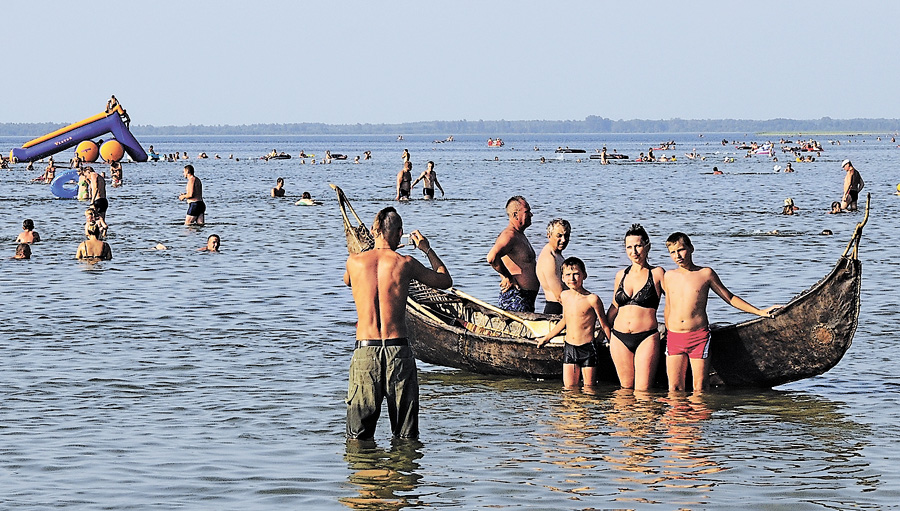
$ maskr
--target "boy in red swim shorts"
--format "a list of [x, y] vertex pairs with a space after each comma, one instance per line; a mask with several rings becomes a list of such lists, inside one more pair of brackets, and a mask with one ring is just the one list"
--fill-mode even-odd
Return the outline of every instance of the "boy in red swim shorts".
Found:
[[708, 388], [708, 357], [711, 337], [706, 309], [710, 289], [730, 305], [742, 311], [770, 318], [777, 305], [761, 310], [730, 292], [722, 283], [715, 271], [710, 268], [695, 265], [692, 260], [694, 248], [688, 236], [680, 232], [675, 232], [665, 242], [670, 255], [677, 267], [664, 273], [663, 286], [666, 297], [664, 313], [667, 331], [666, 368], [670, 391], [684, 391], [688, 362], [693, 376], [693, 390], [698, 393]]

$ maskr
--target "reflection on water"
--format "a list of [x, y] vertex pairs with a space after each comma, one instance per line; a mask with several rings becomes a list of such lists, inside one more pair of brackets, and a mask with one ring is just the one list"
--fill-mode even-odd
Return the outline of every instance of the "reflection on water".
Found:
[[[85, 508], [131, 509], [153, 503], [161, 508], [312, 509], [428, 507], [452, 509], [662, 507], [888, 508], [900, 500], [896, 439], [900, 434], [900, 376], [893, 370], [896, 351], [896, 282], [900, 171], [895, 145], [850, 143], [791, 174], [772, 174], [758, 160], [740, 158], [721, 176], [707, 176], [713, 161], [652, 165], [551, 159], [556, 146], [610, 147], [634, 155], [659, 141], [656, 135], [511, 135], [503, 149], [485, 148], [482, 136], [459, 137], [452, 143], [432, 144], [433, 137], [408, 137], [402, 147], [391, 136], [255, 137], [176, 137], [140, 140], [164, 152], [235, 154], [240, 160], [191, 160], [203, 182], [208, 210], [206, 227], [184, 228], [182, 162], [125, 165], [126, 186], [110, 190], [109, 239], [115, 259], [91, 266], [73, 260], [83, 235], [84, 203], [54, 199], [19, 166], [0, 179], [0, 241], [7, 241], [0, 258], [0, 385], [4, 426], [0, 430], [0, 508], [52, 508], [77, 500]], [[864, 266], [862, 306], [857, 336], [843, 361], [824, 376], [789, 385], [790, 391], [708, 392], [698, 401], [598, 387], [595, 394], [563, 390], [558, 383], [473, 375], [420, 364], [422, 448], [362, 446], [349, 449], [344, 440], [346, 379], [356, 318], [351, 295], [340, 279], [347, 254], [331, 181], [342, 186], [368, 224], [377, 210], [396, 204], [407, 230], [422, 228], [451, 270], [456, 286], [484, 299], [497, 296], [497, 277], [483, 259], [507, 220], [502, 207], [511, 194], [527, 196], [536, 217], [527, 235], [539, 250], [547, 221], [560, 216], [572, 222], [573, 236], [565, 254], [582, 258], [591, 273], [586, 286], [608, 301], [615, 272], [628, 263], [620, 237], [632, 222], [641, 222], [652, 235], [651, 264], [671, 266], [662, 241], [674, 229], [692, 233], [698, 263], [712, 265], [732, 291], [756, 304], [784, 303], [830, 271], [860, 216], [824, 214], [841, 184], [841, 158], [852, 158], [874, 194], [872, 214], [860, 250]], [[391, 202], [402, 149], [407, 146], [417, 166], [434, 159], [447, 199]], [[272, 150], [355, 153], [372, 150], [374, 159], [363, 164], [301, 165], [297, 159], [265, 162], [253, 158]], [[9, 261], [24, 218], [33, 218], [42, 238], [29, 261]], [[708, 313], [715, 324], [748, 319], [719, 300], [711, 300]], [[677, 134], [678, 143], [710, 154], [733, 149], [699, 144], [697, 134]], [[212, 233], [222, 236], [221, 254], [197, 253]], [[790, 218], [777, 214], [788, 195], [803, 209]], [[293, 204], [308, 189], [324, 206], [299, 208]], [[268, 196], [276, 177], [285, 177], [286, 200]], [[162, 241], [168, 250], [148, 250]]]
[[345, 458], [351, 471], [349, 481], [359, 492], [359, 497], [342, 497], [338, 500], [349, 508], [369, 510], [397, 510], [407, 507], [419, 507], [423, 504], [415, 493], [422, 477], [417, 472], [421, 466], [417, 462], [422, 456], [422, 444], [417, 441], [394, 439], [389, 449], [379, 448], [375, 441], [347, 440]]
[[738, 498], [749, 477], [754, 485], [764, 480], [776, 492], [785, 485], [782, 478], [826, 494], [811, 498], [833, 499], [845, 485], [874, 489], [879, 477], [861, 460], [868, 428], [837, 411], [844, 405], [801, 393], [765, 392], [684, 394], [634, 391], [630, 389], [608, 389], [595, 395], [566, 391], [548, 412], [550, 430], [538, 436], [545, 462], [561, 468], [565, 476], [562, 480], [544, 483], [548, 489], [583, 499], [604, 495], [627, 506], [664, 504], [687, 507], [706, 507], [723, 500], [723, 493]]

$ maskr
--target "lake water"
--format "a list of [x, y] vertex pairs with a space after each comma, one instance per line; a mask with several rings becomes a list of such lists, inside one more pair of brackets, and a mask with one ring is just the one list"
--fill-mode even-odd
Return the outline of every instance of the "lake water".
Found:
[[[115, 259], [91, 265], [73, 259], [82, 235], [84, 202], [54, 199], [46, 186], [28, 184], [42, 169], [2, 171], [0, 230], [6, 253], [0, 263], [0, 394], [0, 507], [11, 509], [475, 509], [726, 508], [805, 509], [888, 508], [900, 501], [898, 373], [895, 369], [897, 300], [900, 151], [887, 135], [817, 137], [826, 149], [815, 163], [794, 163], [795, 174], [776, 173], [766, 157], [749, 157], [720, 140], [764, 141], [754, 134], [509, 135], [503, 148], [487, 148], [484, 137], [457, 137], [453, 143], [434, 144], [441, 135], [395, 138], [382, 136], [260, 137], [137, 137], [161, 153], [188, 152], [204, 185], [208, 226], [184, 227], [182, 161], [124, 165], [125, 187], [110, 190], [109, 237]], [[560, 382], [480, 376], [420, 363], [422, 441], [392, 443], [385, 413], [374, 442], [346, 445], [344, 433], [346, 383], [356, 317], [350, 292], [341, 282], [346, 250], [332, 182], [342, 186], [365, 222], [390, 203], [403, 148], [410, 149], [416, 177], [432, 159], [447, 197], [398, 205], [406, 231], [421, 229], [447, 264], [458, 288], [493, 302], [499, 279], [483, 259], [506, 222], [503, 206], [511, 195], [527, 196], [535, 214], [528, 236], [539, 251], [549, 219], [564, 216], [574, 227], [567, 253], [585, 259], [589, 275], [585, 285], [609, 304], [614, 272], [627, 264], [621, 237], [632, 222], [641, 222], [652, 235], [651, 263], [671, 267], [663, 241], [675, 229], [692, 235], [696, 262], [714, 267], [730, 289], [759, 307], [785, 302], [823, 277], [838, 259], [862, 214], [826, 215], [829, 204], [841, 196], [841, 159], [853, 159], [874, 199], [862, 243], [863, 279], [860, 323], [852, 346], [837, 367], [818, 377], [770, 390], [715, 390], [697, 399], [670, 397], [662, 390], [640, 395], [603, 385], [593, 394], [562, 390]], [[668, 138], [677, 141], [677, 163], [600, 162], [554, 154], [556, 146], [615, 149], [632, 157]], [[30, 261], [8, 260], [24, 218], [33, 218], [41, 238]], [[374, 159], [360, 164], [300, 165], [299, 150], [322, 156], [326, 150], [356, 156], [370, 149]], [[710, 302], [711, 321], [725, 324], [750, 318], [715, 299]], [[222, 237], [221, 254], [197, 252], [212, 232]], [[274, 148], [292, 153], [295, 159], [265, 162], [257, 158]], [[276, 177], [285, 177], [288, 199], [268, 197]], [[315, 208], [293, 205], [303, 190], [325, 203]], [[778, 214], [787, 196], [802, 209], [793, 218]], [[3, 154], [26, 139], [0, 137]], [[708, 159], [690, 162], [683, 155], [695, 148]], [[200, 151], [225, 158], [197, 160]], [[161, 241], [169, 250], [149, 250]], [[714, 164], [726, 174], [710, 175]]]

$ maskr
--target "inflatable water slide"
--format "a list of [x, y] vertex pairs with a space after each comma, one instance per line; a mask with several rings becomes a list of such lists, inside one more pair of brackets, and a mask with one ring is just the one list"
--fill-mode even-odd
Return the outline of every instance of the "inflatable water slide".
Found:
[[118, 105], [109, 112], [103, 112], [25, 143], [21, 148], [14, 148], [10, 153], [10, 158], [20, 162], [33, 162], [67, 149], [87, 140], [109, 133], [113, 135], [132, 159], [137, 162], [145, 162], [148, 158], [147, 154], [130, 131], [123, 120], [126, 111]]

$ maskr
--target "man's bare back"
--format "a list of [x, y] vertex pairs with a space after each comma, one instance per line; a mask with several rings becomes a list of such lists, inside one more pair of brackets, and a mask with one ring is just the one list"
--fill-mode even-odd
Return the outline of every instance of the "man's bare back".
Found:
[[358, 314], [357, 339], [362, 340], [402, 338], [407, 336], [405, 315], [409, 284], [411, 280], [417, 280], [431, 287], [446, 288], [452, 286], [452, 280], [446, 268], [430, 246], [428, 241], [418, 230], [410, 234], [410, 239], [424, 252], [435, 269], [429, 269], [412, 257], [399, 254], [395, 250], [399, 244], [401, 232], [389, 233], [387, 238], [377, 236], [375, 249], [348, 257], [344, 279], [345, 284], [351, 286]]
[[88, 177], [91, 191], [91, 202], [101, 198], [106, 198], [105, 179], [95, 171], [91, 170]]

